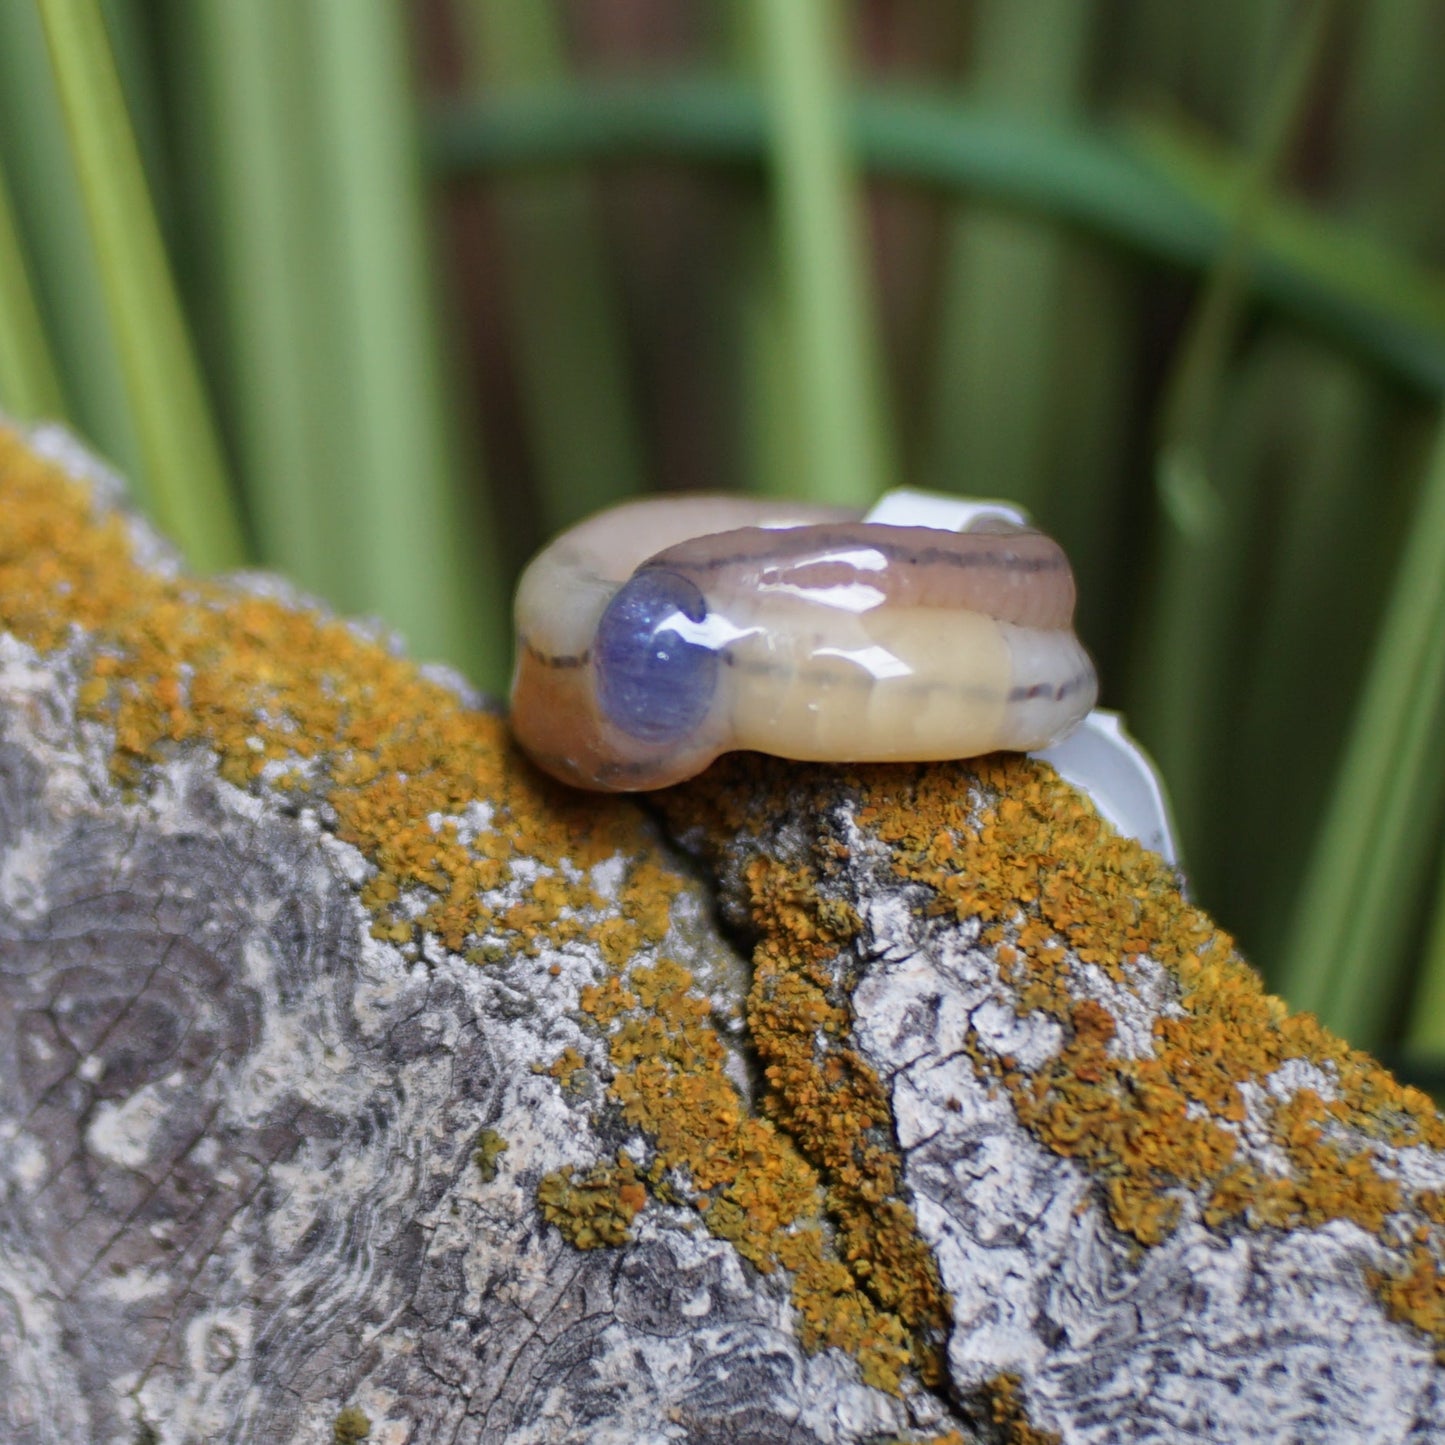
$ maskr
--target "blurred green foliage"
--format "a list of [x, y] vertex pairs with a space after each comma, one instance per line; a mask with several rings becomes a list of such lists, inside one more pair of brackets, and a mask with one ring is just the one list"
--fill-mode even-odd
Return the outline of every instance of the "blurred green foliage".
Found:
[[156, 518], [203, 568], [248, 560], [282, 569], [341, 608], [379, 613], [423, 655], [444, 657], [499, 691], [508, 666], [505, 600], [520, 563], [548, 532], [637, 489], [743, 488], [861, 502], [893, 482], [1016, 498], [1069, 547], [1080, 579], [1082, 632], [1102, 667], [1105, 703], [1123, 707], [1171, 781], [1195, 891], [1293, 1001], [1426, 1077], [1445, 1061], [1445, 760], [1445, 453], [1439, 411], [1445, 380], [1445, 10], [1428, 0], [1216, 0], [1206, 7], [1133, 0], [213, 0], [6, 0], [0, 7], [0, 404], [19, 417], [62, 415], [123, 468]]

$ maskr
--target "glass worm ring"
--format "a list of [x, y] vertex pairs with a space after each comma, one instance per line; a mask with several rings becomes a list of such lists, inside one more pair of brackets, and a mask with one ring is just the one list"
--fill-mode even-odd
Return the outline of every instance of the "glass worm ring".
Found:
[[574, 786], [613, 792], [657, 788], [694, 776], [724, 751], [750, 749], [801, 760], [865, 762], [962, 758], [999, 750], [1036, 750], [1061, 739], [1089, 712], [1098, 693], [1094, 666], [1073, 632], [1074, 580], [1063, 549], [1042, 533], [988, 516], [964, 532], [864, 522], [852, 511], [747, 498], [691, 496], [643, 499], [599, 513], [559, 536], [535, 557], [522, 576], [514, 605], [518, 652], [510, 705], [516, 739], [540, 767]]

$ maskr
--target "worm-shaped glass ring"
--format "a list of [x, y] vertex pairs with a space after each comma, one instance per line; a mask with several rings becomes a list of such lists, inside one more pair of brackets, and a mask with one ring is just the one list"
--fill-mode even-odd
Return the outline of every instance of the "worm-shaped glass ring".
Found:
[[1059, 740], [1087, 714], [1098, 694], [1094, 667], [1072, 630], [1075, 584], [1063, 549], [1042, 533], [989, 517], [964, 532], [868, 523], [843, 510], [732, 497], [665, 497], [631, 502], [591, 517], [554, 540], [528, 565], [516, 597], [517, 663], [512, 692], [512, 724], [520, 744], [542, 768], [572, 785], [615, 792], [656, 788], [691, 777], [726, 750], [751, 749], [794, 759], [862, 762], [961, 758], [999, 750], [1034, 750]]

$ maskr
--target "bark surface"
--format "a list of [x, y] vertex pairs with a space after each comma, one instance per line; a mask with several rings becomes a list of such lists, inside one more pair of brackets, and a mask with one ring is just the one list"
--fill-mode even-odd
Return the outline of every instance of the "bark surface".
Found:
[[845, 771], [736, 758], [650, 804], [578, 797], [537, 777], [511, 748], [504, 725], [455, 679], [411, 666], [385, 639], [334, 621], [265, 579], [198, 584], [125, 509], [120, 486], [58, 433], [0, 437], [0, 1436], [9, 1441], [723, 1441], [1413, 1442], [1444, 1439], [1445, 1126], [1428, 1101], [1271, 998], [1158, 859], [1110, 833], [1050, 771], [1025, 760]]

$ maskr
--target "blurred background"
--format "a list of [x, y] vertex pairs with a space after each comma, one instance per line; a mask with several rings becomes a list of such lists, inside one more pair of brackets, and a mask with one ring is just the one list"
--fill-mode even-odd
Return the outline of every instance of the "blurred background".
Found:
[[500, 695], [510, 666], [507, 600], [520, 565], [547, 535], [593, 509], [640, 490], [743, 489], [865, 504], [898, 483], [1015, 499], [1068, 547], [1080, 581], [1080, 630], [1101, 667], [1103, 693], [1160, 760], [1178, 815], [1193, 889], [1280, 992], [1429, 1087], [1445, 1079], [1445, 450], [1439, 421], [1445, 354], [1445, 8], [1438, 0], [1217, 0], [1198, 6], [1158, 0], [0, 0], [0, 404], [16, 418], [63, 417], [131, 478], [139, 500], [203, 570], [253, 563], [282, 570], [342, 610], [375, 613]]

